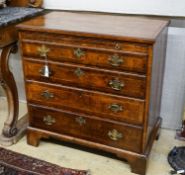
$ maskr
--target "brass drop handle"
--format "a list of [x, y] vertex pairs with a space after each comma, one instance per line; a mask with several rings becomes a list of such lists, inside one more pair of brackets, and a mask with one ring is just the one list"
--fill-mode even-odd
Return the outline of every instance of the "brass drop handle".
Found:
[[80, 78], [80, 77], [84, 75], [85, 73], [81, 68], [77, 68], [74, 72], [75, 75]]
[[42, 98], [43, 96], [46, 100], [50, 100], [48, 99], [54, 98], [54, 94], [50, 92], [47, 90], [41, 93]]
[[81, 58], [81, 57], [85, 56], [85, 51], [81, 50], [83, 49], [78, 48], [74, 50], [74, 54], [77, 58]]
[[48, 77], [48, 78], [52, 75], [52, 71], [49, 69], [48, 65], [44, 65], [39, 71], [40, 75], [44, 77]]
[[109, 86], [113, 89], [117, 91], [121, 91], [122, 89], [125, 85], [125, 84], [118, 79], [114, 79], [109, 81]]
[[115, 113], [123, 111], [123, 107], [121, 105], [114, 103], [110, 105], [109, 104], [108, 109], [109, 109], [113, 112], [115, 112]]
[[118, 132], [116, 129], [112, 129], [114, 130], [108, 131], [108, 136], [111, 140], [116, 141], [123, 138], [123, 137], [122, 133]]
[[115, 67], [117, 67], [121, 65], [121, 63], [122, 65], [124, 61], [123, 60], [119, 55], [115, 54], [111, 56], [111, 58], [110, 56], [108, 60], [111, 65]]
[[52, 116], [48, 115], [43, 117], [43, 121], [45, 124], [50, 126], [54, 124], [55, 123], [56, 123], [55, 117], [54, 119]]
[[86, 121], [83, 117], [79, 116], [81, 117], [78, 117], [74, 120], [81, 126], [83, 125], [86, 124]]
[[50, 49], [44, 45], [40, 46], [42, 47], [38, 47], [37, 52], [38, 50], [39, 55], [42, 57], [47, 57], [47, 56], [50, 51]]

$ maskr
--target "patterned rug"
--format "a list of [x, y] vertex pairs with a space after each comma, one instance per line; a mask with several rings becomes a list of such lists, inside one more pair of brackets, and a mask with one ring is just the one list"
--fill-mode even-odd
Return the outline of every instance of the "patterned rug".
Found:
[[61, 167], [57, 165], [49, 163], [45, 161], [40, 160], [21, 154], [11, 151], [4, 149], [5, 148], [0, 148], [0, 175], [89, 175], [91, 174], [87, 171], [81, 170], [77, 170]]
[[175, 171], [174, 172], [172, 169], [171, 174], [180, 174], [185, 175], [185, 147], [174, 147], [170, 152], [168, 155], [168, 161], [171, 166]]

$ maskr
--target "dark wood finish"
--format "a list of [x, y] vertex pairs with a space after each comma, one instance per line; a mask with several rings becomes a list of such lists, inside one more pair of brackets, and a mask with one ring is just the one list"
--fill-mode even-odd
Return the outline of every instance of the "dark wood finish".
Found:
[[15, 27], [16, 26], [11, 25], [3, 28], [0, 28], [0, 48], [2, 48], [13, 43], [18, 39], [18, 35], [16, 30]]
[[[45, 42], [41, 43], [23, 42], [22, 45], [23, 51], [23, 55], [26, 57], [30, 57], [38, 59], [38, 58], [43, 59], [39, 54], [38, 49], [38, 48], [42, 47], [43, 44], [50, 50], [47, 56], [48, 56], [48, 60], [60, 62], [71, 62], [79, 64], [84, 64], [90, 66], [97, 67], [101, 67], [110, 69], [123, 70], [131, 72], [146, 73], [146, 69], [147, 59], [146, 54], [141, 54], [137, 52], [130, 53], [128, 52], [124, 52], [115, 50], [111, 50], [94, 48], [80, 47], [72, 45], [68, 46], [63, 46], [56, 44], [48, 44]], [[121, 64], [117, 66], [113, 66], [109, 60], [110, 59], [115, 55], [118, 55], [122, 61], [122, 63]], [[86, 54], [78, 59], [74, 54], [74, 51], [79, 48]]]
[[[137, 145], [141, 145], [142, 132], [142, 128], [138, 127], [134, 127], [121, 123], [109, 121], [102, 120], [99, 118], [95, 118], [91, 116], [85, 115], [79, 115], [75, 113], [62, 111], [50, 110], [49, 110], [45, 108], [41, 108], [29, 106], [30, 111], [31, 115], [30, 120], [30, 126], [33, 127], [42, 129], [57, 133], [63, 134], [84, 139], [87, 140], [96, 142], [111, 146], [118, 148], [123, 148], [127, 150], [135, 151], [136, 152], [141, 152], [141, 148]], [[122, 138], [117, 140], [118, 141], [111, 140], [108, 135], [109, 131], [110, 131], [114, 128], [122, 134]], [[48, 115], [52, 117], [55, 121], [54, 123], [45, 123], [44, 118], [48, 116]], [[81, 123], [77, 119], [81, 118], [85, 121]], [[96, 130], [93, 129], [96, 128]], [[69, 128], [70, 125], [70, 130]], [[134, 142], [135, 144], [132, 143]]]
[[[145, 88], [146, 84], [145, 80], [145, 76], [124, 73], [120, 72], [94, 68], [82, 66], [80, 65], [69, 64], [50, 62], [48, 64], [50, 68], [51, 74], [49, 80], [50, 82], [60, 84], [69, 85], [73, 85], [77, 87], [88, 89], [96, 90], [110, 93], [114, 93], [119, 95], [123, 95], [133, 97], [144, 98], [145, 96]], [[45, 63], [46, 62], [36, 61], [25, 59], [24, 62], [24, 68], [26, 73], [26, 77], [29, 79], [40, 81], [48, 82], [48, 78], [43, 76], [42, 68], [43, 70]], [[122, 90], [114, 90], [109, 83], [113, 80], [118, 80], [122, 83], [125, 85], [120, 89]]]
[[117, 155], [117, 157], [122, 158], [127, 160], [131, 167], [131, 171], [134, 173], [143, 175], [146, 173], [147, 167], [147, 161], [149, 157], [149, 154], [158, 131], [161, 125], [161, 118], [158, 118], [153, 129], [153, 131], [150, 138], [149, 138], [147, 146], [145, 152], [141, 154], [134, 152], [129, 151], [122, 149], [116, 148], [106, 145], [86, 140], [78, 138], [79, 137], [74, 137], [62, 134], [60, 134], [46, 130], [36, 128], [29, 126], [27, 132], [27, 143], [34, 146], [38, 146], [41, 138], [49, 139], [50, 137], [69, 142], [82, 145], [91, 148], [93, 148], [101, 150], [112, 153]]
[[43, 0], [11, 0], [8, 5], [11, 6], [17, 6], [22, 7], [20, 6], [25, 7], [27, 6], [32, 7], [41, 7], [43, 2]]
[[[158, 35], [160, 30], [164, 28], [168, 22], [164, 20], [148, 19], [146, 18], [122, 16], [106, 15], [88, 14], [73, 13], [63, 12], [54, 12], [44, 16], [44, 19], [41, 15], [38, 19], [32, 19], [32, 20], [21, 25], [21, 30], [33, 31], [42, 32], [42, 31], [50, 33], [61, 34], [70, 34], [80, 36], [83, 34], [83, 37], [92, 37], [104, 39], [113, 39], [113, 40], [133, 42], [149, 44], [154, 43]], [[57, 17], [56, 16], [63, 20], [54, 21], [53, 19]], [[78, 25], [82, 23], [84, 25]]]
[[80, 47], [95, 48], [108, 49], [121, 52], [135, 54], [147, 55], [148, 51], [148, 45], [143, 43], [131, 42], [127, 41], [121, 41], [117, 40], [117, 41], [108, 39], [104, 40], [106, 39], [98, 38], [100, 39], [95, 38], [79, 36], [80, 37], [72, 35], [52, 34], [54, 33], [50, 34], [49, 32], [47, 36], [41, 32], [33, 33], [29, 31], [23, 31], [21, 34], [21, 35], [24, 39], [23, 41], [27, 43], [27, 42], [31, 43], [35, 43], [39, 44], [41, 42], [47, 44], [51, 44], [50, 42], [46, 43], [44, 42], [49, 41], [54, 41], [53, 44], [56, 44], [66, 46], [73, 46]]
[[[146, 73], [146, 67], [147, 63], [146, 54], [133, 53], [114, 51], [116, 50], [111, 50], [91, 48], [84, 48], [86, 49], [77, 46], [75, 47], [68, 47], [57, 45], [48, 45], [43, 42], [43, 43], [38, 44], [34, 43], [34, 44], [27, 42], [23, 42], [22, 45], [23, 51], [23, 55], [26, 57], [30, 57], [38, 59], [39, 56], [42, 59], [39, 55], [38, 50], [38, 48], [44, 45], [51, 50], [48, 54], [48, 60], [60, 62], [71, 62], [79, 64], [83, 64], [95, 67], [99, 67], [111, 69], [119, 69], [131, 72], [137, 72], [142, 74]], [[117, 66], [113, 66], [110, 61], [110, 60], [114, 55], [118, 55], [122, 62], [121, 64]], [[79, 48], [81, 48], [85, 53], [84, 57], [78, 58], [74, 55], [74, 51]]]
[[155, 124], [157, 118], [160, 117], [160, 113], [161, 101], [162, 93], [164, 69], [165, 63], [167, 35], [167, 28], [165, 28], [159, 35], [154, 44], [155, 45], [150, 46], [149, 51], [149, 57], [147, 77], [148, 78], [147, 82], [146, 99], [146, 105], [145, 116], [149, 115], [149, 117], [145, 117], [145, 130], [143, 140], [143, 150], [145, 150], [148, 138]]
[[[45, 105], [50, 106], [57, 108], [61, 108], [69, 110], [78, 111], [84, 113], [84, 112], [89, 114], [96, 115], [102, 118], [108, 118], [120, 121], [125, 121], [129, 123], [139, 124], [142, 125], [143, 121], [144, 101], [139, 99], [124, 98], [125, 97], [101, 93], [94, 91], [89, 91], [82, 89], [73, 88], [64, 86], [54, 86], [50, 84], [39, 83], [35, 82], [26, 82], [26, 91], [31, 93], [27, 93], [27, 99], [29, 103]], [[113, 112], [109, 107], [112, 104], [118, 104], [123, 107], [122, 111]], [[49, 93], [53, 96], [50, 98], [43, 96], [44, 91]]]
[[[131, 166], [132, 172], [144, 175], [146, 172], [148, 158], [154, 141], [158, 136], [161, 123], [161, 119], [159, 114], [162, 88], [162, 81], [165, 59], [166, 38], [168, 21], [141, 18], [105, 15], [85, 14], [61, 12], [54, 12], [24, 23], [18, 26], [21, 43], [26, 91], [28, 103], [29, 115], [29, 125], [27, 139], [28, 143], [35, 146], [38, 146], [40, 139], [52, 137], [66, 141], [79, 144], [113, 153], [119, 157], [127, 160]], [[42, 67], [47, 64], [51, 73], [45, 78]], [[109, 81], [116, 78], [116, 81]]]

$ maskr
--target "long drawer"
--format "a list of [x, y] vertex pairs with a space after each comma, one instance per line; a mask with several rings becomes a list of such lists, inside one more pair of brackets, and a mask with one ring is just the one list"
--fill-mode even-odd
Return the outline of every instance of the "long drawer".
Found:
[[130, 151], [140, 152], [142, 148], [140, 148], [142, 137], [142, 128], [133, 126], [126, 125], [122, 123], [105, 121], [94, 118], [89, 117], [91, 116], [82, 115], [78, 115], [74, 113], [64, 111], [50, 110], [47, 108], [43, 108], [39, 107], [29, 106], [30, 115], [29, 122], [30, 126], [62, 134], [76, 137], [81, 138], [87, 140], [93, 141], [107, 145], [109, 145], [117, 148], [126, 149]]
[[111, 95], [94, 91], [89, 91], [81, 89], [73, 88], [65, 86], [56, 86], [44, 83], [40, 83], [31, 81], [27, 81], [26, 85], [27, 95], [28, 102], [31, 103], [49, 106], [51, 107], [60, 108], [64, 109], [69, 110], [77, 111], [93, 115], [96, 115], [100, 117], [105, 118], [111, 119], [119, 121], [124, 121], [133, 124], [137, 124], [142, 125], [143, 121], [144, 109], [144, 100], [133, 99], [115, 95]]
[[50, 33], [47, 33], [47, 36], [45, 33], [39, 32], [33, 32], [25, 31], [20, 33], [21, 38], [23, 38], [25, 42], [26, 41], [35, 41], [50, 42], [59, 44], [72, 45], [80, 46], [85, 47], [99, 48], [125, 52], [126, 53], [143, 53], [147, 54], [148, 52], [148, 45], [143, 43], [130, 42], [126, 41], [114, 40], [99, 38], [86, 37], [82, 36], [66, 35]]
[[31, 79], [35, 80], [48, 82], [61, 84], [66, 85], [73, 85], [79, 87], [106, 92], [124, 95], [132, 97], [143, 98], [145, 97], [145, 91], [146, 81], [145, 76], [134, 75], [132, 74], [128, 74], [121, 72], [98, 69], [87, 67], [72, 64], [68, 64], [51, 62], [48, 64], [50, 69], [50, 77], [44, 77], [44, 67], [45, 63], [41, 61], [36, 61], [24, 59], [24, 65], [25, 75], [27, 79]]
[[38, 58], [43, 59], [47, 56], [48, 60], [56, 61], [61, 62], [66, 62], [82, 64], [96, 67], [100, 67], [117, 70], [122, 70], [126, 71], [139, 73], [144, 74], [146, 73], [147, 61], [147, 56], [145, 55], [131, 54], [124, 54], [119, 52], [115, 52], [107, 50], [103, 49], [105, 50], [100, 49], [75, 47], [63, 45], [46, 44], [44, 45], [41, 43], [36, 43], [22, 42], [22, 48], [23, 56], [38, 59]]

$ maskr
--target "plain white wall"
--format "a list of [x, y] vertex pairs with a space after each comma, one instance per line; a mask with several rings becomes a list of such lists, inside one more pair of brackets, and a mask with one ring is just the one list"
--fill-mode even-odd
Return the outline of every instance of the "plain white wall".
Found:
[[108, 12], [118, 13], [139, 14], [150, 14], [155, 15], [176, 16], [185, 16], [185, 0], [44, 0], [44, 7], [48, 9], [53, 9], [74, 10], [84, 10], [93, 11]]
[[181, 127], [182, 118], [183, 114], [185, 98], [185, 44], [185, 28], [183, 28], [169, 27], [168, 34], [167, 50], [166, 59], [165, 72], [163, 86], [162, 102], [161, 111], [161, 115], [163, 118], [163, 127], [167, 128], [171, 128], [173, 129]]

